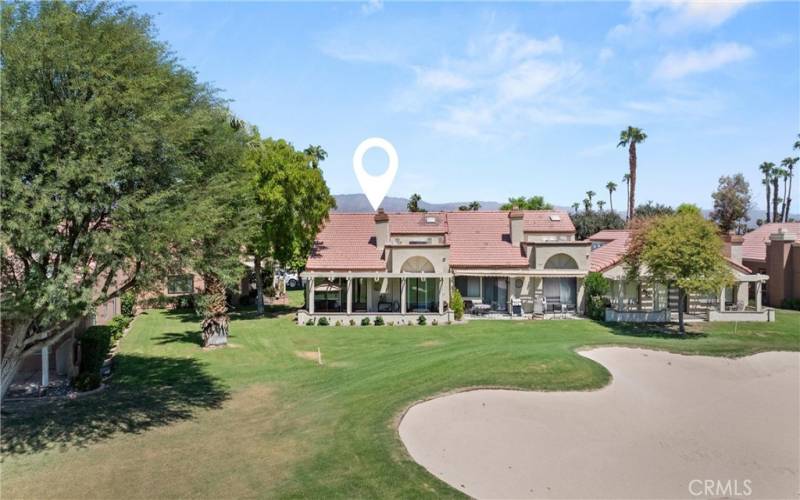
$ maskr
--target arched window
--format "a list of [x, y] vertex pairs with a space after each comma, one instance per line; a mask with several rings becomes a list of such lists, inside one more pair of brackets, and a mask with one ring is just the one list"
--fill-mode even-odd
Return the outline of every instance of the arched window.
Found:
[[426, 272], [434, 273], [434, 268], [430, 261], [424, 257], [418, 256], [414, 256], [416, 257], [411, 257], [404, 262], [401, 268], [401, 272]]
[[576, 262], [573, 258], [566, 254], [561, 253], [551, 256], [546, 262], [544, 268], [547, 269], [578, 269], [578, 266]]

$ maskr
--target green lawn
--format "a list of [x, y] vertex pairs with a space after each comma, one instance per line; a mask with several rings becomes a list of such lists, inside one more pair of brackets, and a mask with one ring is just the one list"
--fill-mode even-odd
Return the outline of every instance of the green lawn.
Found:
[[[769, 324], [738, 324], [707, 324], [698, 333], [682, 338], [647, 329], [613, 328], [586, 320], [525, 322], [477, 321], [464, 325], [416, 327], [299, 327], [293, 324], [290, 309], [270, 310], [271, 317], [256, 319], [249, 311], [236, 316], [232, 324], [229, 348], [202, 351], [196, 318], [186, 314], [155, 311], [139, 316], [123, 344], [112, 387], [102, 393], [66, 403], [45, 405], [34, 412], [15, 412], [3, 418], [2, 498], [80, 497], [85, 498], [158, 497], [400, 497], [461, 495], [420, 468], [407, 456], [395, 430], [398, 417], [413, 402], [446, 391], [475, 386], [510, 387], [551, 390], [597, 388], [609, 382], [609, 373], [601, 366], [574, 353], [576, 347], [594, 345], [631, 345], [687, 353], [742, 355], [767, 350], [800, 350], [800, 313], [779, 312], [777, 322]], [[322, 349], [323, 366], [297, 354]]]

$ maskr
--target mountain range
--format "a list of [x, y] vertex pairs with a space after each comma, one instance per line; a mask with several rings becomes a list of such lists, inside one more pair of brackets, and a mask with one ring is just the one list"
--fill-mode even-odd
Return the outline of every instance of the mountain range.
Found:
[[[355, 194], [342, 194], [334, 195], [337, 202], [336, 212], [373, 212], [372, 207], [364, 194], [359, 193]], [[432, 203], [423, 200], [419, 202], [420, 208], [430, 211], [457, 211], [459, 206], [468, 204], [471, 200], [456, 202]], [[408, 199], [399, 197], [385, 197], [380, 206], [387, 212], [406, 212]], [[759, 209], [751, 209], [749, 213], [750, 217], [749, 225], [755, 228], [757, 219], [765, 219], [766, 211]], [[494, 201], [479, 201], [482, 210], [499, 210], [501, 203]], [[789, 216], [795, 220], [800, 220], [800, 214], [794, 213]], [[555, 206], [556, 208], [571, 211], [568, 207]], [[704, 215], [708, 216], [710, 210], [703, 209]]]

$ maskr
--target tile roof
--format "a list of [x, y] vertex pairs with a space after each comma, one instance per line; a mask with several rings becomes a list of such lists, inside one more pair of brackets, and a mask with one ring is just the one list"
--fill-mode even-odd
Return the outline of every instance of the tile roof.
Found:
[[332, 213], [317, 237], [311, 254], [307, 261], [306, 269], [313, 270], [385, 270], [385, 264], [376, 246], [374, 214], [370, 213]]
[[[524, 232], [568, 232], [574, 234], [576, 229], [567, 211], [557, 210], [524, 211]], [[507, 220], [508, 212], [492, 212], [503, 214]]]
[[612, 241], [621, 238], [628, 238], [629, 230], [622, 229], [618, 230], [612, 230], [608, 229], [606, 230], [602, 230], [589, 237], [589, 240], [594, 241]]
[[785, 229], [789, 233], [795, 235], [796, 239], [800, 236], [800, 222], [789, 222], [785, 223], [774, 223], [764, 224], [752, 231], [743, 235], [742, 253], [744, 260], [766, 261], [766, 243], [769, 239], [770, 234], [776, 233], [780, 229]]
[[523, 255], [521, 245], [512, 245], [510, 240], [508, 212], [472, 212], [449, 212], [448, 217], [450, 252], [450, 267], [528, 267], [528, 259]]
[[[597, 233], [589, 238], [590, 240], [597, 241], [611, 240], [602, 246], [591, 251], [590, 256], [590, 271], [597, 272], [601, 272], [615, 265], [621, 261], [627, 249], [630, 233], [628, 230], [608, 230]], [[614, 232], [615, 238], [610, 238]]]
[[[473, 212], [388, 213], [390, 234], [446, 234], [450, 249], [450, 265], [454, 267], [527, 267], [528, 262], [519, 245], [512, 245], [510, 241], [508, 211], [479, 211]], [[329, 219], [319, 234], [306, 266], [307, 270], [374, 270], [385, 269], [385, 262], [378, 251], [375, 240], [374, 213], [331, 213]], [[552, 211], [525, 211], [523, 230], [527, 232], [574, 232], [575, 228], [567, 212], [552, 209]], [[428, 216], [436, 217], [438, 221], [434, 224], [425, 222]]]
[[[426, 212], [422, 213], [404, 213], [390, 214], [389, 221], [390, 234], [443, 234], [447, 232], [447, 220], [446, 213], [438, 212]], [[433, 218], [436, 221], [432, 223], [428, 222], [429, 218]]]

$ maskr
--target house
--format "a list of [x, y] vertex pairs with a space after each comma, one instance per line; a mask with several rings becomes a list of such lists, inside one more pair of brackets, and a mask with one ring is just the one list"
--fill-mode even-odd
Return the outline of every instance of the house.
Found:
[[646, 268], [641, 279], [630, 279], [623, 260], [630, 239], [630, 230], [606, 230], [589, 237], [591, 243], [590, 268], [591, 272], [599, 272], [611, 282], [608, 298], [612, 306], [606, 310], [606, 321], [645, 322], [667, 322], [673, 320], [680, 308], [691, 319], [714, 321], [769, 321], [774, 319], [774, 312], [762, 306], [762, 288], [769, 277], [764, 274], [756, 273], [743, 264], [743, 237], [727, 234], [724, 239], [723, 253], [736, 283], [714, 295], [688, 294], [680, 305], [677, 288], [668, 283], [652, 283], [646, 279]]
[[764, 224], [743, 236], [742, 253], [743, 264], [759, 273], [769, 275], [769, 280], [764, 290], [764, 303], [774, 307], [781, 307], [786, 300], [800, 300], [800, 238], [800, 222], [788, 222], [786, 223], [772, 223]]
[[452, 288], [458, 288], [470, 313], [496, 316], [529, 315], [547, 308], [573, 313], [582, 313], [584, 283], [589, 267], [590, 241], [575, 241], [575, 228], [568, 214], [560, 210], [522, 211], [387, 213], [381, 209], [376, 213], [333, 213], [318, 235], [302, 276], [310, 283], [306, 288], [306, 307], [298, 312], [298, 322], [303, 325], [310, 319], [326, 317], [330, 322], [369, 319], [381, 316], [388, 322], [413, 322], [422, 314], [429, 320], [445, 321], [452, 319], [449, 303]]

